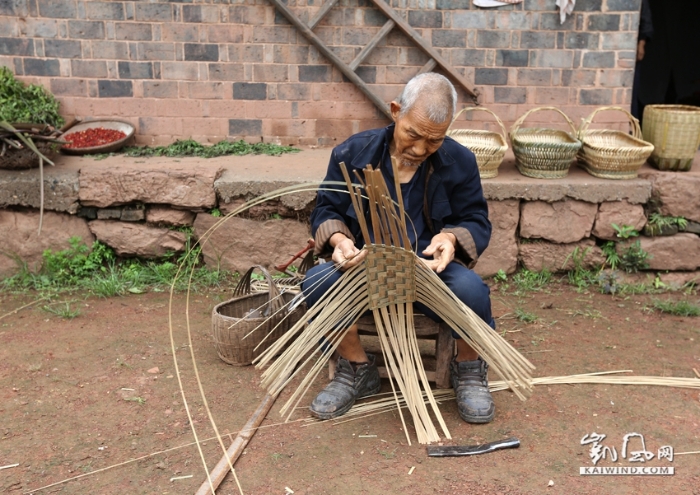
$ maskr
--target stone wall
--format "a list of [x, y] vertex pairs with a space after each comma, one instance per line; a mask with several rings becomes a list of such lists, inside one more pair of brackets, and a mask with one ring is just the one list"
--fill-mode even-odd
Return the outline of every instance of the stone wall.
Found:
[[[261, 139], [289, 144], [331, 145], [356, 132], [388, 123], [383, 114], [264, 0], [131, 1], [63, 0], [4, 0], [0, 2], [0, 65], [8, 66], [25, 81], [42, 83], [61, 99], [64, 116], [117, 117], [134, 123], [140, 143], [157, 144], [188, 136], [209, 143], [224, 138]], [[533, 106], [556, 105], [577, 121], [598, 105], [626, 105], [630, 103], [640, 0], [578, 0], [574, 13], [561, 25], [554, 0], [532, 0], [499, 9], [479, 9], [469, 0], [391, 0], [392, 6], [474, 86], [480, 95], [480, 102], [497, 113], [508, 125]], [[356, 72], [387, 103], [397, 96], [403, 84], [427, 62], [429, 58], [396, 28], [370, 55]], [[386, 22], [386, 18], [366, 0], [341, 0], [314, 31], [347, 64]], [[305, 22], [320, 8], [321, 0], [288, 0], [288, 5]]]
[[[309, 182], [323, 173], [329, 150], [307, 150], [286, 160], [286, 174], [275, 172], [282, 159], [275, 157], [227, 157], [210, 161], [190, 158], [175, 161], [163, 159], [142, 160], [117, 156], [101, 161], [76, 157], [59, 157], [58, 166], [44, 172], [48, 211], [42, 235], [38, 237], [38, 179], [36, 171], [0, 171], [0, 253], [0, 277], [15, 273], [18, 259], [27, 262], [33, 270], [39, 267], [43, 249], [67, 249], [69, 237], [76, 235], [89, 242], [96, 239], [114, 248], [122, 256], [156, 257], [184, 250], [186, 237], [180, 227], [192, 227], [195, 237], [203, 243], [203, 255], [208, 264], [242, 272], [254, 264], [272, 266], [286, 261], [305, 246], [310, 234], [306, 220], [316, 198], [313, 192], [300, 193], [264, 206], [249, 218], [233, 217], [220, 226], [212, 211], [229, 212], [258, 195], [293, 184]], [[498, 178], [482, 181], [494, 229], [490, 244], [474, 270], [486, 278], [502, 270], [512, 274], [519, 266], [534, 271], [560, 271], [575, 268], [572, 253], [578, 252], [577, 262], [588, 268], [600, 266], [605, 259], [599, 245], [606, 240], [618, 240], [611, 224], [632, 226], [640, 231], [647, 222], [645, 207], [652, 203], [665, 215], [688, 218], [687, 230], [667, 237], [641, 237], [641, 247], [650, 254], [649, 267], [652, 272], [667, 271], [691, 272], [689, 276], [698, 278], [700, 255], [700, 159], [689, 173], [660, 172], [645, 166], [636, 180], [616, 181], [597, 179], [574, 167], [566, 178], [553, 181], [526, 178], [517, 173], [511, 155], [502, 166]]]

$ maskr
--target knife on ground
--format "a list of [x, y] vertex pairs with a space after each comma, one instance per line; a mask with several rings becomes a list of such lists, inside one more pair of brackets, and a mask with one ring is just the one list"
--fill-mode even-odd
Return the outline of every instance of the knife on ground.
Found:
[[466, 456], [489, 453], [500, 449], [517, 448], [520, 446], [520, 441], [514, 437], [506, 439], [477, 445], [465, 446], [427, 446], [428, 456], [433, 457]]

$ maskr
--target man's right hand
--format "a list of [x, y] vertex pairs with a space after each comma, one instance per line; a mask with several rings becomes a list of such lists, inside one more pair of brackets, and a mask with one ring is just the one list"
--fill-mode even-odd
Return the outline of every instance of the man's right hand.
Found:
[[354, 242], [342, 233], [335, 233], [329, 240], [329, 242], [334, 249], [332, 256], [332, 259], [338, 266], [340, 270], [344, 271], [357, 265], [363, 261], [366, 255], [366, 250], [360, 250], [355, 247]]

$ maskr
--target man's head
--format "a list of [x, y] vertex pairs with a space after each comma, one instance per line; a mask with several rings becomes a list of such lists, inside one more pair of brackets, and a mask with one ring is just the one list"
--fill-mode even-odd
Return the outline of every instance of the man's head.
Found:
[[425, 73], [415, 77], [408, 82], [398, 101], [391, 101], [391, 111], [396, 125], [394, 132], [392, 149], [394, 154], [404, 166], [417, 166], [440, 147], [450, 124], [456, 108], [457, 95], [453, 85], [445, 77], [435, 73]]

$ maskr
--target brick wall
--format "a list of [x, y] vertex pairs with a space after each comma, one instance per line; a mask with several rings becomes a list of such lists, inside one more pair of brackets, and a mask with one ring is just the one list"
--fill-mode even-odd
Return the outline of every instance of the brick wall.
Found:
[[[387, 124], [383, 114], [264, 0], [99, 1], [95, 0], [0, 0], [0, 64], [8, 66], [25, 81], [42, 83], [61, 99], [63, 115], [86, 117], [119, 117], [136, 124], [140, 143], [163, 143], [185, 136], [208, 142], [230, 137], [291, 143], [331, 145], [357, 131]], [[597, 106], [612, 104], [628, 107], [630, 101], [640, 0], [578, 0], [574, 14], [561, 26], [553, 0], [525, 0], [522, 4], [496, 9], [479, 9], [468, 0], [393, 0], [392, 5], [480, 92], [480, 102], [497, 113], [508, 125], [532, 106], [556, 105], [577, 121]], [[404, 84], [429, 58], [396, 28], [359, 67], [357, 73], [387, 102], [395, 98]], [[348, 64], [387, 19], [366, 0], [341, 0], [314, 31]], [[289, 0], [288, 4], [302, 20], [309, 21], [323, 0]], [[543, 113], [532, 121], [551, 118]]]

